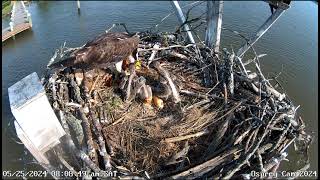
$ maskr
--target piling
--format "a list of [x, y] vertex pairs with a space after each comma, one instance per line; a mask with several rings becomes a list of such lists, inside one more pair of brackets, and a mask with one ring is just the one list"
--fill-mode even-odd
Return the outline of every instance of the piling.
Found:
[[80, 10], [80, 2], [81, 1], [77, 0], [77, 8], [79, 12]]
[[208, 47], [214, 48], [215, 53], [216, 52], [219, 52], [220, 40], [222, 24], [222, 17], [223, 1], [208, 1], [207, 4], [207, 27], [206, 31], [205, 42]]

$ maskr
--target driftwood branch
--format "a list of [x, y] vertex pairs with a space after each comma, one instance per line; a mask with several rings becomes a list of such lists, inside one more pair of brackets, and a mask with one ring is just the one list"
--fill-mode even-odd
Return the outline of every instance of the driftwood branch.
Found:
[[174, 98], [174, 102], [177, 103], [181, 101], [181, 99], [178, 91], [174, 83], [173, 84], [173, 80], [170, 77], [169, 73], [162, 67], [161, 66], [159, 62], [154, 62], [153, 65], [161, 75], [162, 76], [167, 80], [170, 87], [172, 91], [172, 94]]

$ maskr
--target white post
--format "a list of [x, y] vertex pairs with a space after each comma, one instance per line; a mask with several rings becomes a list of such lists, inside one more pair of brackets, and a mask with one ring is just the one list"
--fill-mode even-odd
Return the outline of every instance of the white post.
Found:
[[10, 31], [13, 32], [13, 24], [12, 20], [9, 24], [10, 28]]
[[[183, 24], [186, 20], [182, 11], [178, 2], [176, 1], [171, 1], [171, 3], [175, 11], [178, 18], [180, 24]], [[190, 30], [190, 28], [188, 24], [184, 24], [184, 26], [183, 26], [185, 31], [187, 31], [187, 35], [190, 42], [191, 43], [195, 43], [195, 41]]]
[[78, 11], [80, 11], [80, 2], [81, 1], [77, 0], [77, 3]]
[[12, 21], [9, 23], [10, 29], [10, 30], [13, 35], [14, 36], [12, 36], [14, 40], [15, 38], [15, 36], [13, 30], [14, 32], [14, 23]]
[[257, 31], [255, 35], [251, 38], [250, 37], [249, 43], [247, 43], [245, 44], [238, 50], [237, 55], [238, 57], [242, 57], [245, 53], [250, 47], [250, 45], [249, 44], [253, 45], [261, 37], [276, 21], [284, 12], [285, 10], [278, 8], [277, 9], [265, 22]]
[[11, 13], [11, 21], [14, 21], [14, 17], [15, 13], [16, 2], [13, 2], [13, 5]]
[[26, 9], [25, 5], [23, 1], [21, 1], [22, 4], [25, 11], [26, 11]]
[[28, 11], [27, 14], [28, 21], [31, 27], [32, 27], [32, 22], [31, 15]]
[[214, 48], [214, 52], [219, 52], [220, 42], [221, 31], [222, 25], [222, 19], [223, 5], [223, 1], [208, 1], [207, 4], [207, 27], [205, 37], [205, 43], [208, 47], [213, 48]]

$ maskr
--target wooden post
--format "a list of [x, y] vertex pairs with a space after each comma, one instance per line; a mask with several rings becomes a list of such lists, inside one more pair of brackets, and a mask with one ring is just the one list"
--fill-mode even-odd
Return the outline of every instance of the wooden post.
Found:
[[[183, 24], [186, 20], [184, 15], [182, 11], [178, 2], [176, 1], [171, 1], [171, 3], [175, 11], [178, 18], [180, 24]], [[187, 35], [190, 42], [191, 43], [195, 43], [195, 41], [190, 30], [190, 28], [188, 24], [184, 24], [184, 26], [183, 26], [185, 31], [187, 31]]]
[[277, 10], [266, 20], [264, 24], [260, 27], [252, 38], [250, 38], [249, 43], [247, 43], [242, 46], [238, 51], [237, 54], [238, 57], [242, 57], [245, 53], [250, 47], [250, 45], [249, 44], [253, 45], [261, 36], [267, 32], [267, 31], [277, 20], [284, 12], [286, 10], [280, 9], [282, 8], [277, 8]]
[[214, 48], [214, 52], [219, 52], [220, 42], [221, 31], [222, 25], [222, 19], [223, 5], [223, 1], [207, 1], [207, 26], [205, 38], [205, 43], [208, 47], [213, 48]]

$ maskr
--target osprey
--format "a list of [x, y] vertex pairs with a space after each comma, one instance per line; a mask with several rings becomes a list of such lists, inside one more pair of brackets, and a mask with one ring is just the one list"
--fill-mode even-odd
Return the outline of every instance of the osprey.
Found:
[[61, 68], [72, 67], [84, 69], [105, 68], [111, 68], [115, 66], [117, 71], [121, 72], [122, 63], [124, 60], [128, 60], [132, 63], [134, 63], [136, 59], [133, 56], [134, 54], [137, 59], [137, 50], [140, 40], [138, 35], [131, 36], [126, 33], [105, 33], [100, 35], [91, 41], [87, 42], [84, 46], [77, 50], [71, 53], [70, 57], [47, 66], [52, 69]]

